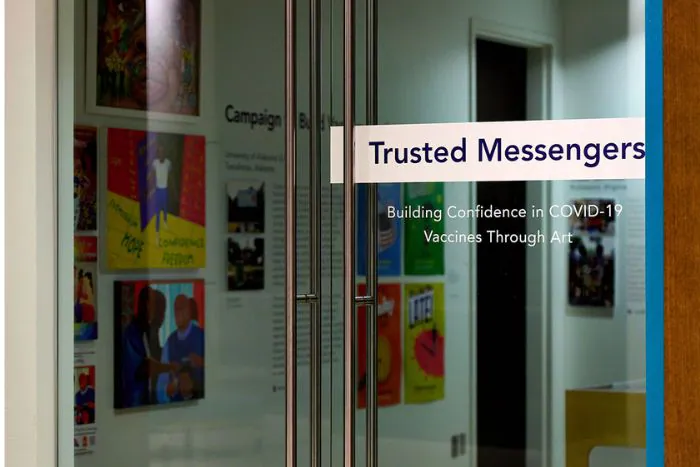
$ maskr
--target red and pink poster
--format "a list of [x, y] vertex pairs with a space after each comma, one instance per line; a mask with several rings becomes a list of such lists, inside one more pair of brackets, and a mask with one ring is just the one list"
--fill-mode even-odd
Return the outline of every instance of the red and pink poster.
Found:
[[[402, 366], [401, 349], [401, 286], [397, 284], [380, 284], [378, 288], [377, 331], [377, 389], [379, 406], [389, 406], [399, 404], [401, 400], [401, 370]], [[358, 308], [358, 408], [366, 408], [367, 362], [367, 335], [366, 330], [367, 308], [363, 306]], [[360, 295], [365, 295], [365, 285], [361, 284], [358, 291]]]

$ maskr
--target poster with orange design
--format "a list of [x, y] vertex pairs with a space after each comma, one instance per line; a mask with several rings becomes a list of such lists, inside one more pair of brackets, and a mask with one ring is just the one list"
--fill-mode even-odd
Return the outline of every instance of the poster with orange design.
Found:
[[445, 329], [444, 284], [436, 283], [405, 284], [404, 295], [404, 304], [406, 312], [404, 329], [405, 349], [404, 395], [406, 404], [418, 404], [436, 401], [444, 399], [445, 357]]
[[[389, 406], [399, 404], [401, 399], [401, 286], [397, 284], [379, 284], [378, 289], [377, 334], [377, 383], [378, 406]], [[366, 408], [366, 399], [367, 335], [366, 330], [367, 308], [363, 306], [358, 308], [358, 371], [359, 375], [358, 394], [358, 408]], [[365, 295], [366, 289], [365, 284], [359, 284], [358, 291], [360, 295]]]
[[106, 252], [107, 268], [116, 270], [204, 268], [206, 264], [205, 161], [205, 137], [197, 135], [187, 135], [119, 129], [108, 129], [108, 162], [106, 215], [107, 219]]

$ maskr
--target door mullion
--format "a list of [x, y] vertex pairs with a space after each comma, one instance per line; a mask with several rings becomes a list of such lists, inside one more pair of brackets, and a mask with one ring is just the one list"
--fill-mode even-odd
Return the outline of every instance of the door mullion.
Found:
[[308, 296], [315, 298], [309, 301], [310, 313], [310, 406], [310, 467], [321, 467], [322, 457], [322, 345], [321, 258], [321, 185], [321, 130], [320, 126], [321, 110], [321, 25], [322, 18], [321, 0], [310, 0], [309, 12], [310, 28], [309, 40], [310, 72], [310, 128], [311, 138], [309, 168], [311, 186], [309, 199], [310, 219], [310, 241], [311, 245], [310, 264], [310, 290]]
[[355, 349], [356, 345], [355, 280], [354, 262], [355, 256], [355, 203], [354, 158], [355, 88], [354, 71], [355, 49], [355, 0], [344, 0], [344, 89], [343, 93], [344, 107], [343, 130], [344, 136], [344, 222], [343, 241], [344, 255], [343, 266], [344, 334], [343, 338], [344, 354], [344, 387], [343, 391], [344, 409], [344, 467], [355, 467], [355, 453], [356, 367]]
[[[367, 382], [366, 445], [366, 467], [378, 467], [378, 375], [377, 371], [378, 349], [377, 309], [378, 269], [377, 232], [378, 188], [376, 184], [369, 184], [366, 211], [368, 218], [366, 223], [367, 227], [366, 288], [371, 305], [367, 307], [366, 329], [367, 343], [366, 356]], [[377, 90], [377, 0], [366, 0], [366, 99], [367, 125], [374, 125], [378, 124]]]
[[297, 315], [296, 290], [297, 285], [296, 256], [296, 115], [296, 58], [296, 0], [285, 0], [285, 195], [285, 229], [286, 233], [285, 252], [285, 467], [296, 467], [297, 463]]

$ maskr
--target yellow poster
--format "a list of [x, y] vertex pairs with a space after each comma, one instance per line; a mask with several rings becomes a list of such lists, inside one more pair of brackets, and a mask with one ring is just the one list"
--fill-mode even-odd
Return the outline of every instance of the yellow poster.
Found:
[[406, 284], [404, 290], [404, 299], [406, 314], [404, 322], [405, 330], [405, 362], [404, 385], [405, 403], [410, 404], [425, 403], [444, 399], [445, 343], [444, 339], [445, 323], [444, 296], [444, 285], [439, 283], [421, 283], [419, 284]]
[[108, 269], [179, 269], [202, 268], [206, 265], [205, 164], [205, 140], [203, 136], [171, 134], [119, 129], [108, 129], [108, 172], [106, 204], [106, 255]]

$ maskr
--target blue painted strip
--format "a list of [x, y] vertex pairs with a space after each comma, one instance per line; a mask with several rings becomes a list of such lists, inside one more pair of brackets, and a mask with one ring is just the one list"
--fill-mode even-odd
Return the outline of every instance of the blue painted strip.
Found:
[[663, 47], [662, 24], [662, 0], [646, 0], [646, 18], [645, 39], [646, 63], [646, 143], [647, 147], [646, 170], [646, 312], [647, 422], [647, 467], [664, 467], [664, 284], [663, 161]]

